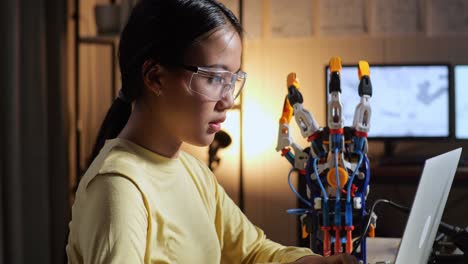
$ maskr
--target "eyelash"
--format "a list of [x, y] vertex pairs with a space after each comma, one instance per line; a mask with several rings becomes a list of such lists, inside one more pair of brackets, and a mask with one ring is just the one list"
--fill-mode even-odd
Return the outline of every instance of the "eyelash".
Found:
[[210, 83], [216, 82], [220, 83], [224, 83], [224, 79], [220, 76], [209, 76], [208, 79]]

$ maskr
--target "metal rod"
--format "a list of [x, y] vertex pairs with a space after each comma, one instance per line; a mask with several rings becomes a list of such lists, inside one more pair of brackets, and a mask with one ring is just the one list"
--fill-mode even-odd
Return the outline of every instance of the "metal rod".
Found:
[[81, 152], [81, 128], [79, 124], [80, 120], [79, 93], [79, 63], [80, 65], [79, 56], [79, 46], [80, 34], [79, 19], [80, 15], [79, 4], [79, 0], [74, 1], [75, 8], [75, 12], [74, 16], [75, 22], [74, 28], [75, 32], [74, 36], [75, 44], [74, 50], [75, 62], [75, 67], [74, 72], [75, 76], [75, 85], [74, 89], [75, 103], [75, 144], [76, 166], [75, 171], [76, 169], [75, 181], [77, 185], [81, 176], [81, 166], [80, 162]]
[[115, 70], [116, 60], [116, 51], [115, 42], [112, 42], [111, 47], [111, 79], [111, 105], [116, 95], [116, 74]]
[[[245, 212], [244, 190], [243, 159], [243, 154], [244, 150], [243, 145], [243, 94], [241, 92], [239, 102], [240, 100], [239, 107], [240, 138], [239, 161], [239, 171], [240, 169], [239, 176], [239, 207], [241, 211]], [[243, 26], [243, 8], [244, 4], [243, 0], [239, 0], [239, 20], [241, 25]], [[242, 52], [241, 59], [241, 68], [243, 67], [244, 57], [244, 52]], [[241, 36], [242, 43], [244, 43], [243, 33]]]

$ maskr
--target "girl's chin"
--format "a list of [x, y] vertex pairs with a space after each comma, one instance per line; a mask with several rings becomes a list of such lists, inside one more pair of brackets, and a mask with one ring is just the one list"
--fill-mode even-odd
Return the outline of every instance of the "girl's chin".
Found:
[[207, 133], [205, 134], [200, 136], [188, 142], [189, 144], [201, 147], [204, 147], [209, 145], [213, 142], [215, 133]]

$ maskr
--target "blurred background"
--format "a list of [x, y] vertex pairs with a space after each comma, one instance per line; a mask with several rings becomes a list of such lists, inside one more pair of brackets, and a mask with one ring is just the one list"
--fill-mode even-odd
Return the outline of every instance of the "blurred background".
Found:
[[[422, 72], [412, 76], [426, 76], [415, 85], [412, 79], [398, 73], [390, 86], [384, 76], [396, 76], [394, 72], [388, 72], [374, 82], [375, 105], [384, 105], [398, 114], [406, 111], [411, 118], [401, 124], [409, 129], [401, 133], [377, 135], [370, 140], [369, 151], [372, 178], [369, 199], [386, 198], [410, 206], [415, 192], [424, 159], [461, 146], [466, 148], [442, 220], [454, 225], [468, 226], [466, 207], [468, 200], [468, 171], [465, 166], [468, 143], [468, 95], [463, 96], [468, 82], [463, 83], [464, 67], [468, 62], [468, 0], [222, 0], [241, 20], [245, 28], [243, 68], [248, 74], [245, 89], [235, 108], [228, 113], [228, 120], [223, 128], [230, 140], [229, 144], [220, 136], [221, 145], [201, 148], [186, 145], [184, 149], [210, 164], [209, 150], [219, 158], [212, 168], [218, 180], [253, 223], [261, 227], [271, 239], [289, 245], [300, 245], [297, 216], [287, 215], [286, 210], [298, 206], [297, 199], [289, 188], [286, 178], [291, 166], [276, 150], [278, 126], [286, 93], [286, 75], [291, 72], [296, 72], [301, 84], [305, 108], [311, 112], [321, 126], [326, 126], [326, 66], [332, 56], [341, 56], [344, 65], [354, 67], [360, 59], [370, 62], [373, 82], [373, 66], [418, 66]], [[75, 188], [89, 161], [90, 152], [101, 122], [120, 86], [120, 79], [116, 57], [119, 33], [135, 1], [73, 0], [1, 0], [0, 5], [0, 85], [2, 93], [0, 101], [0, 263], [66, 263], [65, 247]], [[376, 231], [378, 236], [397, 237], [402, 235], [406, 216], [390, 208], [380, 208]], [[445, 68], [436, 82], [443, 82], [437, 103], [428, 103], [416, 115], [410, 110], [420, 106], [410, 97], [423, 85], [430, 94], [432, 85], [430, 66], [441, 66]], [[304, 148], [308, 145], [293, 120], [291, 124], [291, 133], [296, 142]], [[386, 125], [385, 115], [375, 111], [370, 128]], [[398, 96], [387, 91], [392, 89], [402, 91]], [[354, 112], [354, 103], [343, 106]], [[294, 178], [294, 184], [300, 188], [300, 179]], [[423, 128], [414, 133], [414, 127]], [[379, 96], [385, 94], [394, 98]]]

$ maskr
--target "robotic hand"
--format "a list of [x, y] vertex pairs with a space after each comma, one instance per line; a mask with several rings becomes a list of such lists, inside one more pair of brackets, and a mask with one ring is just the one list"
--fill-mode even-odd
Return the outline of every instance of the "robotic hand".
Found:
[[[352, 127], [344, 127], [343, 106], [341, 99], [341, 90], [340, 81], [341, 61], [340, 57], [333, 57], [330, 61], [330, 80], [329, 87], [330, 99], [328, 103], [327, 126], [321, 129], [313, 116], [303, 105], [303, 100], [296, 74], [291, 72], [287, 78], [288, 93], [284, 101], [283, 112], [279, 124], [277, 151], [281, 151], [288, 161], [305, 176], [307, 184], [307, 197], [297, 193], [290, 183], [292, 190], [309, 207], [304, 209], [293, 209], [288, 212], [302, 215], [304, 233], [309, 235], [311, 249], [317, 252], [321, 250], [325, 257], [343, 252], [350, 253], [354, 252], [353, 245], [355, 241], [361, 240], [361, 250], [357, 253], [356, 257], [365, 263], [366, 255], [366, 245], [365, 241], [367, 234], [359, 234], [363, 229], [364, 220], [368, 214], [365, 208], [365, 202], [369, 189], [369, 182], [370, 178], [367, 140], [367, 133], [370, 127], [372, 86], [370, 80], [369, 64], [363, 60], [359, 62], [358, 76], [360, 80], [359, 89], [360, 102], [356, 108]], [[289, 132], [289, 124], [293, 114], [302, 136], [310, 142], [310, 151], [302, 150], [293, 140]], [[291, 154], [290, 147], [294, 150], [295, 155]], [[334, 237], [329, 233], [334, 230]]]

